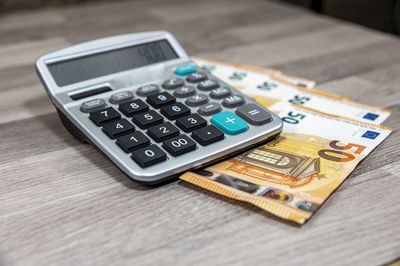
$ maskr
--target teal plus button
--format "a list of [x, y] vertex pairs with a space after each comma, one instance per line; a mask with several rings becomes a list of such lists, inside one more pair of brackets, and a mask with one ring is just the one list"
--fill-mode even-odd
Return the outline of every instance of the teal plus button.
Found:
[[177, 75], [184, 76], [193, 73], [197, 71], [196, 66], [193, 64], [184, 64], [186, 65], [182, 65], [178, 66], [175, 70], [175, 72]]
[[243, 132], [247, 130], [248, 126], [247, 122], [235, 114], [231, 112], [225, 111], [226, 112], [221, 112], [212, 116], [211, 121], [211, 123], [227, 134], [231, 135], [235, 135]]

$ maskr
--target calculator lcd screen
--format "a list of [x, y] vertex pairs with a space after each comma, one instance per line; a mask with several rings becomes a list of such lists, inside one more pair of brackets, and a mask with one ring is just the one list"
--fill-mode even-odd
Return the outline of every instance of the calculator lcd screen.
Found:
[[165, 61], [178, 58], [177, 54], [173, 49], [167, 40], [161, 40], [142, 44], [99, 53], [69, 60], [48, 64], [48, 68], [58, 86], [64, 86], [91, 79], [107, 75], [132, 69]]

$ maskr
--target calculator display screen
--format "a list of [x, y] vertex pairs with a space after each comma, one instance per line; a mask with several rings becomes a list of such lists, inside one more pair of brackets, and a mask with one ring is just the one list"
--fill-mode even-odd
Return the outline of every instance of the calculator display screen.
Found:
[[48, 68], [58, 86], [64, 86], [83, 81], [115, 73], [132, 69], [165, 61], [178, 58], [177, 54], [173, 49], [167, 40], [159, 40], [161, 41], [156, 41], [109, 51], [99, 53], [69, 60], [48, 64]]

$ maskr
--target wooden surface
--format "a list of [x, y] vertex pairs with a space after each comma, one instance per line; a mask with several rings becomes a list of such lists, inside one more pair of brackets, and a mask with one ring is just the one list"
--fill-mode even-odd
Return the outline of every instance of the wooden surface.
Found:
[[[400, 257], [400, 137], [400, 43], [397, 38], [272, 2], [257, 0], [215, 0], [211, 1], [153, 0], [151, 1], [113, 2], [13, 14], [0, 19], [0, 265], [254, 265], [276, 264], [281, 265], [382, 265]], [[273, 67], [295, 75], [317, 80], [320, 88], [345, 95], [361, 102], [388, 108], [394, 112], [385, 124], [397, 130], [367, 158], [308, 223], [302, 227], [289, 225], [247, 205], [228, 200], [180, 182], [153, 189], [131, 182], [110, 162], [88, 145], [80, 144], [63, 127], [34, 71], [33, 62], [37, 56], [75, 43], [103, 36], [159, 29], [170, 30], [190, 54], [234, 62]]]

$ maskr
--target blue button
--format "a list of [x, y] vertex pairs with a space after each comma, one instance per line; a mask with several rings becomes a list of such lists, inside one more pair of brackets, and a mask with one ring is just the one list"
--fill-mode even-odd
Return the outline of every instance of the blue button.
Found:
[[212, 116], [211, 121], [211, 123], [220, 129], [227, 134], [231, 135], [235, 135], [243, 132], [247, 130], [248, 126], [247, 122], [235, 114], [234, 113], [225, 111], [226, 112], [221, 112]]
[[175, 71], [176, 74], [182, 76], [184, 76], [193, 73], [197, 71], [196, 66], [193, 64], [185, 64], [187, 65], [182, 65], [177, 67]]

